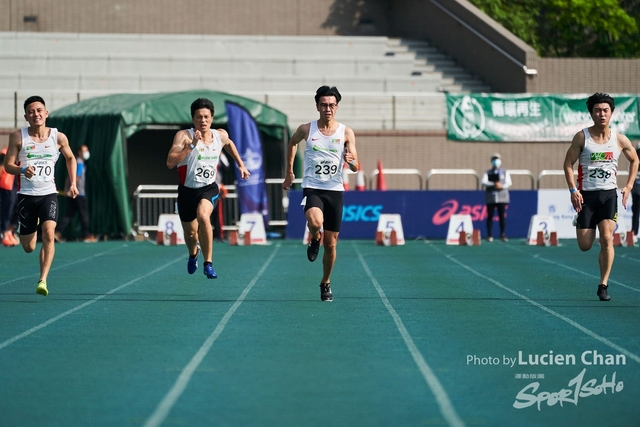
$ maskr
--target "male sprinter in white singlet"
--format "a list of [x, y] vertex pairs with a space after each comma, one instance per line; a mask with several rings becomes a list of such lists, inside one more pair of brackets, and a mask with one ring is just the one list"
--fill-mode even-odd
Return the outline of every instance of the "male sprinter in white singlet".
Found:
[[[566, 154], [564, 165], [564, 172], [571, 196], [572, 204], [578, 214], [576, 222], [576, 229], [578, 246], [583, 252], [591, 249], [595, 239], [595, 230], [597, 226], [600, 236], [600, 253], [599, 257], [600, 279], [597, 294], [601, 301], [609, 301], [608, 282], [614, 259], [613, 235], [617, 220], [617, 171], [619, 154], [623, 153], [630, 163], [628, 180], [625, 186], [621, 189], [622, 203], [625, 208], [632, 189], [638, 167], [638, 157], [630, 141], [627, 137], [612, 130], [609, 125], [615, 107], [613, 98], [606, 94], [597, 93], [589, 97], [586, 104], [594, 122], [592, 126], [576, 133]], [[574, 181], [573, 164], [579, 160], [577, 187]]]
[[25, 118], [30, 126], [14, 132], [10, 135], [8, 149], [4, 164], [6, 171], [14, 175], [19, 175], [18, 206], [18, 227], [17, 231], [20, 235], [20, 241], [25, 252], [29, 253], [35, 251], [37, 240], [37, 226], [41, 224], [42, 234], [42, 245], [40, 253], [40, 277], [35, 292], [44, 296], [49, 295], [46, 281], [55, 253], [54, 241], [56, 224], [58, 217], [57, 190], [54, 177], [55, 165], [60, 153], [64, 156], [70, 181], [70, 194], [74, 199], [78, 194], [76, 183], [76, 161], [66, 136], [55, 128], [46, 128], [46, 120], [48, 116], [44, 100], [38, 96], [31, 96], [24, 102]]
[[200, 247], [204, 255], [204, 275], [210, 279], [216, 279], [217, 275], [212, 267], [213, 235], [211, 216], [219, 195], [219, 189], [216, 181], [217, 167], [222, 148], [236, 161], [242, 178], [247, 179], [250, 174], [239, 155], [235, 145], [224, 129], [211, 130], [214, 112], [214, 106], [211, 100], [200, 98], [191, 103], [191, 114], [194, 127], [189, 130], [182, 130], [176, 133], [167, 160], [167, 167], [171, 169], [177, 166], [180, 180], [178, 191], [178, 210], [185, 236], [185, 240], [189, 253], [187, 268], [188, 273], [192, 274], [197, 270]]
[[332, 301], [333, 297], [330, 285], [330, 277], [336, 258], [336, 247], [342, 220], [343, 196], [344, 191], [342, 169], [345, 161], [354, 173], [358, 170], [357, 155], [353, 130], [336, 121], [335, 117], [341, 97], [336, 87], [322, 86], [317, 91], [315, 96], [316, 108], [320, 115], [319, 120], [300, 125], [288, 143], [287, 156], [287, 175], [282, 185], [285, 190], [289, 190], [295, 178], [293, 168], [297, 146], [301, 141], [306, 141], [304, 156], [304, 174], [302, 184], [305, 203], [305, 216], [312, 237], [307, 249], [308, 260], [313, 262], [318, 256], [322, 227], [324, 231], [323, 276], [320, 285], [321, 301]]

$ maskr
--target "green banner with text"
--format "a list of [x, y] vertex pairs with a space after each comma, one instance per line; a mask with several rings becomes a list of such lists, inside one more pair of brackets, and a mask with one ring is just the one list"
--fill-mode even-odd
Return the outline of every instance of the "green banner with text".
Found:
[[[571, 95], [493, 94], [447, 94], [447, 131], [449, 140], [468, 141], [570, 141], [577, 131], [594, 124], [587, 109], [586, 101], [590, 94]], [[629, 94], [611, 94], [615, 101], [615, 109], [610, 123], [610, 127], [632, 139], [640, 139], [639, 108], [638, 96]]]

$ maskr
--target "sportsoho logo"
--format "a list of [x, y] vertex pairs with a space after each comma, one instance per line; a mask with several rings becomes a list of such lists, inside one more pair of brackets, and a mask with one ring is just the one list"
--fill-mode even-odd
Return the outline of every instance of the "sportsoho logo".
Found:
[[485, 128], [485, 114], [480, 104], [474, 99], [469, 96], [464, 96], [463, 98], [455, 102], [451, 110], [450, 122], [456, 133], [463, 138], [473, 138], [481, 134]]

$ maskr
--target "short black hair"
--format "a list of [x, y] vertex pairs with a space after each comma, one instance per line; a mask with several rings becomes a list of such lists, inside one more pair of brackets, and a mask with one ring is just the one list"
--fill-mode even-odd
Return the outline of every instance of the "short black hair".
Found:
[[339, 103], [341, 100], [341, 95], [338, 90], [335, 86], [330, 87], [326, 85], [324, 85], [317, 89], [315, 97], [315, 101], [317, 105], [319, 102], [320, 97], [327, 96], [334, 96], [336, 99], [336, 103]]
[[45, 102], [43, 98], [39, 96], [31, 96], [25, 100], [24, 105], [24, 109], [26, 113], [27, 106], [34, 102], [38, 102], [42, 103], [46, 108], [46, 106]]
[[595, 93], [587, 99], [586, 105], [587, 105], [589, 113], [592, 113], [595, 105], [601, 103], [606, 103], [610, 106], [612, 113], [615, 108], [615, 102], [613, 98], [609, 95], [605, 93]]
[[206, 108], [210, 110], [212, 117], [214, 114], [214, 105], [212, 101], [206, 98], [197, 98], [191, 105], [191, 113], [192, 119], [194, 116], [196, 111], [200, 109]]

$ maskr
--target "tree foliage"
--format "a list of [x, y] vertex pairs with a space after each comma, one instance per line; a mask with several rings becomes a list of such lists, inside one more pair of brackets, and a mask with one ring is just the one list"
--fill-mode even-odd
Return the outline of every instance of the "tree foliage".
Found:
[[469, 0], [473, 4], [531, 46], [543, 57], [607, 57], [636, 58], [640, 57], [640, 0]]

